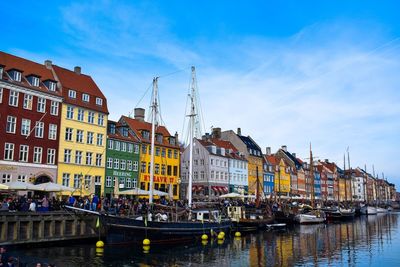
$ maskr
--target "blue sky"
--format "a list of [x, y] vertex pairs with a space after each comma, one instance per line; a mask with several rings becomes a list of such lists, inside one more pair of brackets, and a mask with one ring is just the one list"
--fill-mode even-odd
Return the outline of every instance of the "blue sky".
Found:
[[204, 126], [208, 132], [211, 126], [231, 129], [242, 128], [242, 133], [253, 137], [263, 149], [270, 145], [273, 151], [284, 145], [301, 157], [308, 157], [308, 145], [312, 141], [314, 154], [321, 159], [328, 158], [343, 166], [343, 154], [349, 146], [352, 166], [366, 167], [371, 172], [373, 164], [380, 177], [383, 173], [400, 188], [399, 160], [400, 138], [400, 25], [398, 15], [400, 4], [396, 1], [283, 1], [215, 1], [99, 1], [5, 1], [0, 11], [2, 26], [1, 50], [40, 62], [50, 58], [55, 64], [72, 69], [76, 64], [94, 78], [108, 99], [110, 118], [118, 119], [120, 115], [127, 115], [136, 106], [148, 108], [150, 95], [139, 101], [155, 76], [161, 76], [159, 83], [163, 120], [171, 132], [182, 134], [186, 99], [190, 76], [190, 66], [195, 64], [204, 116]]

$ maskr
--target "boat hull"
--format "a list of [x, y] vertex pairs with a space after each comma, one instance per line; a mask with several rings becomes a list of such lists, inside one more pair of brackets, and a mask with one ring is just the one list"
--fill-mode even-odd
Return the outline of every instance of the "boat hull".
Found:
[[317, 215], [307, 214], [299, 214], [295, 216], [295, 220], [299, 223], [302, 224], [317, 224], [325, 222], [325, 217], [321, 216], [318, 217]]
[[231, 221], [222, 220], [220, 223], [216, 222], [206, 222], [202, 223], [197, 221], [193, 222], [189, 221], [181, 222], [159, 222], [153, 221], [145, 222], [145, 221], [128, 218], [117, 217], [117, 216], [102, 215], [100, 219], [106, 233], [106, 242], [112, 244], [135, 243], [141, 243], [144, 238], [149, 238], [152, 244], [175, 243], [179, 243], [185, 241], [189, 241], [200, 237], [204, 234], [216, 234], [222, 231], [228, 233], [231, 227]]
[[365, 206], [361, 207], [361, 211], [360, 209], [361, 214], [368, 215], [376, 215], [377, 213], [377, 209], [375, 207], [369, 206]]

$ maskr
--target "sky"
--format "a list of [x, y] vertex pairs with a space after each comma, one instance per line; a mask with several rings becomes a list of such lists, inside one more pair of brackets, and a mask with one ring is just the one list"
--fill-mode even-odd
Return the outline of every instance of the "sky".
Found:
[[348, 150], [352, 167], [361, 167], [372, 173], [372, 165], [378, 177], [384, 176], [400, 190], [400, 74], [400, 21], [399, 17], [400, 1], [166, 1], [57, 1], [5, 1], [1, 4], [2, 34], [0, 40], [0, 50], [41, 63], [50, 58], [54, 64], [71, 69], [80, 65], [84, 73], [92, 76], [107, 98], [111, 119], [118, 120], [121, 115], [129, 115], [135, 107], [149, 108], [152, 77], [159, 76], [160, 101], [163, 121], [170, 132], [185, 136], [185, 110], [191, 75], [190, 67], [195, 66], [203, 117], [204, 131], [210, 132], [212, 127], [235, 130], [240, 127], [243, 135], [250, 135], [264, 151], [269, 146], [274, 152], [283, 145], [303, 159], [308, 157], [311, 142], [314, 156], [321, 160], [328, 159], [343, 167], [343, 156]]

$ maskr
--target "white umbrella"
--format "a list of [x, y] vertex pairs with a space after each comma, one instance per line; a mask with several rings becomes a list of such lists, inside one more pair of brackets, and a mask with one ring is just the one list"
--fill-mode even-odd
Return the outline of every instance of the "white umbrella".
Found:
[[4, 184], [9, 187], [7, 188], [10, 190], [37, 190], [37, 186], [30, 183], [17, 181], [13, 181], [15, 182], [9, 182]]
[[124, 195], [149, 195], [149, 191], [143, 190], [139, 188], [135, 188], [131, 189], [122, 191], [120, 189], [119, 194]]
[[6, 190], [10, 188], [6, 185], [1, 183], [0, 183], [0, 190]]
[[71, 192], [75, 191], [75, 189], [55, 183], [49, 182], [45, 183], [44, 183], [36, 185], [37, 189], [36, 189], [37, 191], [54, 192], [68, 191]]
[[157, 190], [153, 190], [153, 194], [155, 195], [162, 196], [168, 196], [169, 194], [165, 192]]
[[240, 198], [245, 196], [237, 193], [227, 193], [229, 194], [220, 195], [219, 198]]

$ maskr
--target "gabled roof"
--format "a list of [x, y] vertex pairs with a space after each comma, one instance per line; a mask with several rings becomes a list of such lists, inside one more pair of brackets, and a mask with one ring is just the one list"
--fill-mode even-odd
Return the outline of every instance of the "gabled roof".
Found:
[[[143, 130], [148, 131], [151, 136], [152, 125], [150, 123], [136, 119], [127, 117], [128, 116], [122, 116], [120, 120], [121, 123], [125, 122], [128, 126], [135, 134], [139, 139], [141, 142], [150, 143], [150, 140], [143, 138], [142, 133]], [[176, 148], [179, 147], [178, 142], [176, 139], [175, 146], [169, 144], [168, 139], [167, 141], [165, 137], [174, 137], [169, 132], [166, 127], [162, 126], [158, 126], [157, 128], [156, 126], [156, 134], [160, 134], [163, 135], [163, 145]]]
[[278, 165], [277, 161], [277, 157], [276, 159], [275, 155], [268, 155], [264, 157], [266, 158], [266, 160], [273, 165]]
[[260, 153], [259, 157], [262, 157], [262, 151], [261, 149], [253, 139], [249, 136], [236, 135], [242, 140], [242, 142], [246, 145], [247, 149], [251, 149], [259, 152]]
[[[107, 100], [92, 78], [88, 75], [75, 73], [75, 72], [58, 66], [53, 64], [53, 68], [63, 88], [62, 88], [64, 99], [66, 103], [75, 105], [94, 110], [108, 114]], [[76, 98], [72, 98], [68, 97], [68, 92], [70, 89], [77, 92]], [[89, 102], [82, 101], [82, 96], [84, 93], [90, 96]], [[103, 102], [101, 106], [96, 104], [96, 98], [101, 98]]]
[[[0, 65], [4, 66], [5, 72], [12, 70], [16, 70], [21, 71], [21, 82], [14, 81], [8, 78], [7, 74], [3, 72], [3, 77], [0, 77], [0, 79], [6, 80], [8, 82], [21, 86], [34, 90], [58, 96], [62, 96], [62, 93], [59, 91], [50, 91], [43, 83], [44, 81], [49, 80], [56, 81], [51, 70], [46, 68], [45, 65], [41, 64], [19, 57], [0, 51]], [[39, 77], [41, 82], [38, 87], [32, 86], [29, 83], [25, 78], [32, 75]]]
[[[197, 139], [200, 144], [205, 147], [214, 146], [218, 149], [219, 148], [224, 148], [225, 150], [225, 155], [218, 154], [218, 152], [216, 153], [212, 153], [212, 152], [208, 150], [209, 153], [215, 155], [219, 155], [217, 156], [232, 158], [240, 160], [247, 161], [244, 157], [239, 156], [238, 152], [239, 152], [236, 148], [231, 142], [214, 138], [204, 140], [202, 139]], [[233, 151], [230, 153], [228, 153], [228, 149], [230, 149]]]
[[289, 159], [293, 161], [296, 167], [296, 169], [298, 169], [302, 168], [302, 162], [299, 162], [297, 158], [287, 151], [286, 151], [282, 149], [280, 149]]
[[227, 149], [225, 150], [229, 149], [236, 153], [238, 152], [237, 148], [229, 141], [227, 141], [215, 138], [211, 138], [210, 141], [216, 145], [217, 147], [221, 147]]
[[[108, 138], [132, 142], [137, 142], [139, 141], [137, 137], [135, 137], [129, 130], [128, 132], [128, 136], [123, 136], [120, 131], [120, 128], [124, 126], [118, 122], [108, 120], [108, 124], [114, 124], [116, 125], [116, 129], [115, 134], [110, 133], [107, 128], [107, 134]], [[127, 127], [126, 125], [125, 127]]]

